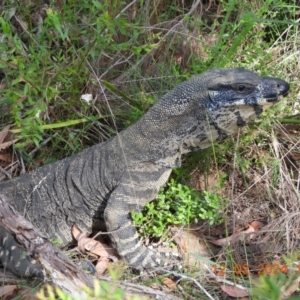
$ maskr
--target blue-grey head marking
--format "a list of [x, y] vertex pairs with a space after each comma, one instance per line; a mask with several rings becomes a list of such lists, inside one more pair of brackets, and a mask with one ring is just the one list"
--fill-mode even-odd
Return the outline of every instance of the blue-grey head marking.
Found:
[[274, 104], [281, 96], [285, 96], [288, 92], [289, 86], [286, 82], [277, 78], [267, 77], [262, 77], [249, 71], [242, 69], [225, 69], [219, 71], [217, 75], [208, 85], [208, 96], [204, 104], [209, 118], [213, 121], [214, 125], [228, 134], [231, 134], [236, 131], [238, 127], [244, 126], [251, 120], [262, 113], [264, 109]]

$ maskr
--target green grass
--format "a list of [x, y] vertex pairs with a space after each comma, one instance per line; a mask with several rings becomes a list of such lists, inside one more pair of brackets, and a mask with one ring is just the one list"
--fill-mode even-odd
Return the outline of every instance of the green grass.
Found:
[[[149, 107], [148, 102], [152, 97], [153, 91], [158, 91], [158, 96], [193, 74], [199, 73], [211, 67], [245, 66], [259, 65], [271, 60], [271, 55], [266, 50], [270, 44], [265, 41], [267, 35], [272, 37], [271, 43], [284, 29], [285, 24], [292, 24], [292, 20], [287, 20], [284, 13], [294, 14], [296, 7], [283, 1], [277, 5], [270, 1], [259, 3], [238, 2], [232, 0], [222, 4], [222, 17], [216, 17], [213, 13], [206, 18], [198, 19], [196, 14], [186, 14], [188, 7], [182, 7], [174, 1], [168, 1], [157, 4], [146, 1], [144, 5], [138, 4], [127, 7], [126, 2], [103, 1], [72, 1], [72, 5], [63, 1], [57, 6], [44, 7], [32, 5], [25, 6], [22, 1], [16, 6], [8, 1], [0, 17], [2, 36], [0, 63], [5, 83], [0, 102], [7, 114], [0, 123], [12, 122], [15, 126], [19, 142], [18, 146], [23, 148], [33, 142], [37, 145], [45, 138], [45, 130], [56, 128], [54, 124], [71, 124], [84, 118], [90, 119], [89, 126], [79, 133], [78, 139], [85, 139], [85, 132], [108, 124], [114, 132], [133, 122], [128, 117], [136, 119], [131, 111], [139, 110], [138, 117]], [[195, 27], [198, 34], [191, 39], [195, 47], [201, 47], [202, 56], [195, 53], [187, 45], [183, 51], [190, 55], [181, 57], [181, 63], [176, 61], [180, 47], [191, 33], [188, 28], [189, 24]], [[168, 32], [168, 24], [180, 16], [185, 20], [180, 27], [173, 32]], [[96, 102], [89, 106], [79, 98], [84, 93], [91, 93]], [[72, 139], [65, 129], [56, 134], [56, 139]], [[216, 45], [211, 45], [205, 39], [209, 40], [210, 35], [218, 33]], [[158, 24], [164, 22], [159, 30], [147, 25], [155, 20]], [[101, 119], [105, 116], [105, 120], [99, 120], [97, 126], [91, 120], [97, 115]], [[117, 129], [112, 121], [116, 112], [118, 116]], [[267, 32], [263, 29], [271, 23], [272, 27]], [[269, 69], [261, 68], [261, 73], [269, 73]], [[104, 129], [108, 133], [103, 139], [111, 135], [110, 130]], [[274, 19], [279, 14], [284, 20]], [[125, 111], [123, 116], [118, 114], [119, 110]], [[143, 84], [149, 76], [154, 78]], [[125, 81], [117, 84], [120, 77]], [[37, 14], [39, 22], [32, 15]]]

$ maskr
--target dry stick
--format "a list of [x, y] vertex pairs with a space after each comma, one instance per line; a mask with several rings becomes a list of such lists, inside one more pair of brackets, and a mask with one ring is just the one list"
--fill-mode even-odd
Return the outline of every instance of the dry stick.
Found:
[[[10, 169], [9, 172], [12, 174], [15, 169], [19, 166], [19, 163], [16, 161]], [[5, 172], [2, 172], [6, 175], [2, 175], [0, 178], [0, 182], [4, 180], [6, 177], [6, 176], [10, 178], [11, 180], [12, 176], [11, 175], [7, 176]], [[9, 171], [4, 170], [7, 172]]]
[[126, 11], [128, 9], [139, 0], [133, 0], [132, 2], [128, 4], [125, 8], [122, 9], [120, 13], [118, 13], [118, 14], [115, 18], [115, 19], [119, 17], [120, 17], [120, 15]]
[[26, 173], [26, 169], [24, 163], [24, 161], [22, 157], [20, 157], [21, 170], [21, 174], [22, 174]]
[[228, 285], [236, 287], [242, 290], [243, 290], [249, 294], [250, 294], [250, 290], [247, 288], [241, 285], [231, 281], [224, 279], [224, 277], [220, 277], [215, 275], [212, 271], [211, 268], [210, 269], [207, 265], [205, 266], [206, 268], [209, 272], [212, 277], [213, 278], [218, 282], [220, 282], [226, 285]]
[[13, 177], [4, 169], [0, 166], [0, 171], [5, 174], [4, 178], [6, 176], [10, 179]]
[[200, 290], [202, 290], [205, 294], [210, 300], [214, 300], [214, 298], [208, 293], [204, 287], [202, 287], [198, 281], [193, 278], [187, 276], [179, 273], [167, 270], [162, 269], [162, 271], [165, 271], [166, 273], [170, 273], [175, 276], [180, 278], [181, 279], [179, 280], [184, 279], [190, 280], [194, 282], [194, 284], [198, 286]]
[[[238, 131], [237, 137], [237, 141], [235, 145], [234, 154], [233, 168], [232, 175], [232, 181], [231, 192], [230, 194], [232, 200], [234, 195], [235, 179], [236, 162], [237, 156], [237, 148], [239, 143], [240, 133], [240, 128]], [[234, 205], [233, 201], [231, 201], [231, 205], [233, 214], [233, 223], [232, 225], [233, 231], [235, 234], [236, 228], [236, 215], [234, 211]]]
[[129, 59], [134, 55], [132, 54], [127, 58], [126, 58], [123, 60], [121, 60], [121, 58], [117, 60], [114, 64], [107, 68], [107, 70], [101, 74], [102, 75], [98, 78], [100, 79], [104, 77], [109, 71], [115, 67], [120, 64], [122, 64], [126, 62], [129, 62]]
[[40, 263], [47, 275], [50, 275], [54, 283], [72, 296], [79, 296], [82, 300], [84, 296], [82, 286], [86, 285], [92, 287], [93, 283], [92, 278], [81, 270], [60, 250], [51, 244], [47, 237], [43, 234], [13, 208], [8, 202], [6, 197], [0, 194], [0, 224], [3, 224], [7, 231], [14, 236], [18, 243], [22, 245], [28, 254], [36, 258]]

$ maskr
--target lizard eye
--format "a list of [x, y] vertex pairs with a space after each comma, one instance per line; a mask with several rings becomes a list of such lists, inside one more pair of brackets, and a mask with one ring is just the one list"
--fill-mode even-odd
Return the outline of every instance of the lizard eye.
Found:
[[245, 86], [243, 85], [238, 85], [237, 87], [239, 92], [241, 92], [245, 90]]
[[236, 92], [246, 94], [252, 92], [254, 87], [250, 85], [244, 84], [236, 84], [231, 87], [236, 91]]

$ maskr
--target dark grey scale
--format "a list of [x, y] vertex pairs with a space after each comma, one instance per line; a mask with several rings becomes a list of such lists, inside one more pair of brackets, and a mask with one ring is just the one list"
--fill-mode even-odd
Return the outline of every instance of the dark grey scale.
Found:
[[44, 275], [42, 267], [36, 263], [36, 261], [31, 257], [25, 251], [21, 249], [19, 244], [15, 241], [14, 237], [7, 232], [4, 227], [0, 225], [0, 263], [6, 270], [6, 268], [14, 274], [20, 277], [37, 277], [43, 279]]
[[176, 159], [174, 163], [173, 168], [177, 168], [181, 167], [182, 161], [180, 157], [176, 158]]
[[263, 112], [263, 108], [261, 106], [256, 104], [257, 105], [253, 104], [252, 106], [254, 110], [256, 115], [258, 116]]
[[228, 136], [228, 135], [220, 130], [218, 130], [218, 136], [216, 140], [217, 141], [221, 141], [227, 138]]
[[246, 125], [247, 124], [241, 116], [239, 111], [238, 111], [234, 112], [234, 113], [237, 119], [237, 125], [238, 127], [242, 127]]
[[208, 138], [206, 134], [200, 134], [196, 136], [196, 140], [197, 139], [201, 142], [205, 141], [206, 139], [207, 141], [207, 137]]

